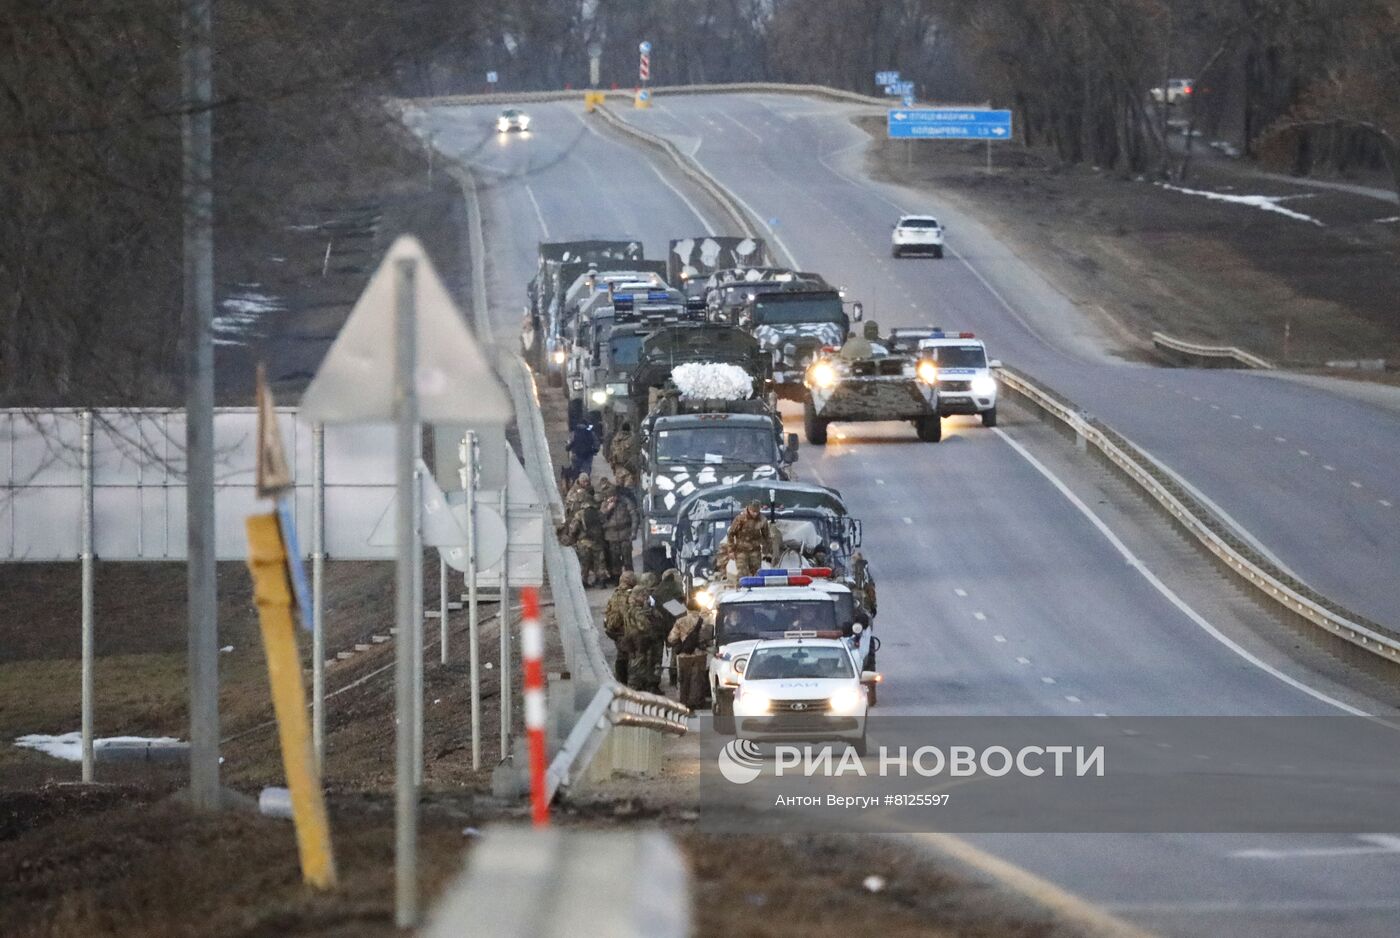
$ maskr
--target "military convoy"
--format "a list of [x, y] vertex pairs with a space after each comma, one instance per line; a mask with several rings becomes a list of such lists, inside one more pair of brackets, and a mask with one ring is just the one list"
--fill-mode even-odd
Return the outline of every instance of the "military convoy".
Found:
[[[540, 267], [529, 288], [530, 363], [553, 384], [566, 386], [571, 426], [591, 411], [603, 416], [593, 427], [619, 444], [607, 451], [619, 478], [636, 484], [643, 572], [677, 571], [689, 611], [705, 619], [709, 688], [719, 729], [733, 732], [733, 694], [754, 644], [800, 633], [844, 642], [862, 674], [873, 673], [878, 640], [873, 633], [876, 605], [874, 578], [860, 550], [863, 529], [836, 489], [797, 480], [798, 436], [785, 433], [779, 399], [801, 402], [807, 442], [823, 446], [832, 422], [902, 420], [913, 422], [920, 440], [938, 442], [944, 413], [980, 414], [986, 426], [995, 425], [996, 387], [984, 349], [971, 335], [928, 328], [896, 330], [883, 339], [869, 322], [861, 337], [850, 333], [864, 311], [818, 274], [775, 267], [763, 241], [753, 238], [704, 236], [671, 241], [665, 261], [647, 261], [637, 240], [554, 242], [540, 245]], [[871, 706], [876, 686], [863, 679]]]

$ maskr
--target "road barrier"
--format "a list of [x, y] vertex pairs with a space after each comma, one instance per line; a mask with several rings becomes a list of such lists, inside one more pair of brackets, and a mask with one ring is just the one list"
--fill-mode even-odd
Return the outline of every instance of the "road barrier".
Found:
[[[649, 88], [653, 97], [672, 95], [759, 93], [784, 94], [823, 98], [844, 103], [860, 104], [887, 109], [897, 104], [897, 99], [865, 95], [828, 86], [765, 82], [660, 86]], [[588, 89], [436, 96], [423, 98], [403, 99], [404, 103], [420, 106], [461, 106], [582, 100], [585, 94], [596, 100], [600, 97], [631, 101], [635, 93], [631, 88], [602, 91]]]
[[1158, 349], [1186, 359], [1196, 364], [1203, 364], [1209, 366], [1221, 366], [1223, 362], [1230, 361], [1248, 368], [1271, 370], [1275, 368], [1274, 364], [1260, 357], [1234, 346], [1209, 346], [1192, 343], [1175, 338], [1155, 330], [1152, 334], [1153, 345]]
[[471, 851], [466, 869], [448, 884], [421, 933], [426, 938], [456, 938], [468, 934], [482, 938], [567, 938], [578, 935], [605, 935], [614, 938], [684, 938], [691, 933], [691, 892], [685, 860], [669, 836], [659, 831], [581, 831], [557, 828], [503, 828], [490, 830]]
[[[656, 732], [683, 736], [688, 730], [687, 719], [691, 712], [687, 707], [666, 697], [633, 690], [613, 681], [600, 688], [571, 731], [552, 762], [546, 777], [546, 792], [550, 800], [588, 776], [595, 759], [607, 743], [613, 746], [611, 769], [639, 772], [656, 771], [660, 752], [649, 745], [651, 734]], [[638, 740], [637, 734], [619, 739], [628, 730], [645, 731]]]
[[1128, 440], [1096, 418], [1086, 416], [1068, 400], [1020, 372], [1004, 366], [999, 373], [1003, 385], [1071, 429], [1077, 437], [1099, 450], [1109, 461], [1148, 494], [1219, 560], [1270, 600], [1321, 629], [1377, 657], [1392, 662], [1400, 661], [1400, 635], [1330, 600], [1283, 571], [1248, 543], [1246, 538], [1182, 487], [1177, 481]]

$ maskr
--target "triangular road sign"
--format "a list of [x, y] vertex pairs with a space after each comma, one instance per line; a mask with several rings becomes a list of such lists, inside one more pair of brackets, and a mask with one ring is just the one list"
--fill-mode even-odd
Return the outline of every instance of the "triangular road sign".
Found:
[[[459, 547], [467, 544], [467, 535], [440, 488], [426, 465], [419, 459], [418, 468], [422, 481], [422, 513], [423, 545], [431, 547]], [[373, 546], [392, 546], [396, 544], [395, 518], [398, 497], [396, 493], [384, 510], [369, 538], [369, 544]]]
[[366, 287], [303, 396], [300, 408], [304, 420], [325, 423], [388, 422], [394, 420], [394, 338], [396, 262], [406, 259], [416, 262], [417, 384], [421, 420], [426, 423], [506, 423], [512, 415], [509, 399], [418, 240], [404, 235], [395, 241]]

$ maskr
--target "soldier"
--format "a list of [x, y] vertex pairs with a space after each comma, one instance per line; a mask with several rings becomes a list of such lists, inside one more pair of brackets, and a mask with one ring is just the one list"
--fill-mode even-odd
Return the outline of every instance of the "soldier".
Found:
[[854, 584], [861, 604], [872, 619], [876, 615], [877, 607], [876, 586], [873, 576], [869, 571], [868, 562], [860, 551], [856, 551], [852, 558], [852, 568]]
[[770, 523], [762, 516], [760, 504], [755, 501], [749, 503], [732, 523], [726, 536], [730, 556], [735, 562], [740, 577], [751, 576], [760, 568], [764, 552], [770, 548], [771, 534]]
[[640, 583], [630, 591], [627, 614], [625, 638], [628, 654], [627, 684], [630, 689], [660, 693], [660, 657], [655, 636], [655, 624], [652, 612], [650, 588]]
[[640, 533], [642, 515], [641, 513], [635, 472], [631, 468], [625, 467], [617, 474], [617, 492], [619, 496], [630, 502], [636, 522], [633, 537]]
[[590, 474], [584, 473], [579, 475], [565, 497], [564, 504], [564, 512], [567, 519], [577, 512], [584, 504], [591, 503], [596, 505], [596, 494], [592, 486]]
[[627, 613], [631, 591], [636, 585], [636, 576], [631, 570], [625, 570], [619, 578], [617, 587], [607, 603], [604, 614], [604, 632], [613, 641], [616, 651], [614, 670], [614, 678], [621, 683], [626, 683], [629, 657], [625, 640]]
[[569, 518], [565, 525], [565, 536], [572, 544], [578, 556], [583, 584], [588, 587], [603, 585], [608, 578], [603, 549], [604, 538], [601, 514], [596, 504], [592, 501], [583, 503]]
[[863, 337], [851, 332], [840, 349], [839, 356], [843, 361], [852, 361], [868, 359], [873, 356], [873, 349], [870, 342]]
[[636, 511], [631, 500], [612, 488], [605, 496], [601, 509], [609, 568], [613, 576], [617, 577], [633, 569], [633, 539], [637, 524]]
[[587, 420], [580, 420], [574, 427], [566, 450], [572, 457], [572, 470], [580, 478], [591, 471], [594, 458], [599, 449], [599, 442], [593, 426]]
[[620, 476], [622, 468], [635, 469], [639, 453], [639, 446], [636, 437], [631, 428], [630, 422], [625, 421], [614, 435], [608, 450], [608, 460], [615, 476]]
[[702, 644], [702, 631], [703, 617], [697, 611], [690, 611], [678, 618], [667, 636], [667, 645], [671, 648], [678, 673], [678, 698], [680, 703], [694, 710], [703, 708], [706, 704], [708, 685], [706, 674], [705, 648]]
[[[662, 573], [660, 581], [653, 591], [654, 606], [660, 629], [668, 633], [678, 617], [684, 615], [684, 609], [687, 604], [685, 590], [679, 571], [674, 568], [669, 568]], [[677, 663], [673, 657], [667, 669], [669, 683], [673, 686], [678, 684]], [[672, 611], [679, 607], [681, 611]]]

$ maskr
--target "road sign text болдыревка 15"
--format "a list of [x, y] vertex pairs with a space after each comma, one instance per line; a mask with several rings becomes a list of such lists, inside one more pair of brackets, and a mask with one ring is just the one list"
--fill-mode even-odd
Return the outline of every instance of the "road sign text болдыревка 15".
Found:
[[893, 109], [888, 112], [888, 136], [892, 138], [969, 139], [983, 140], [1011, 139], [1012, 135], [1012, 116], [1009, 110], [951, 109]]

